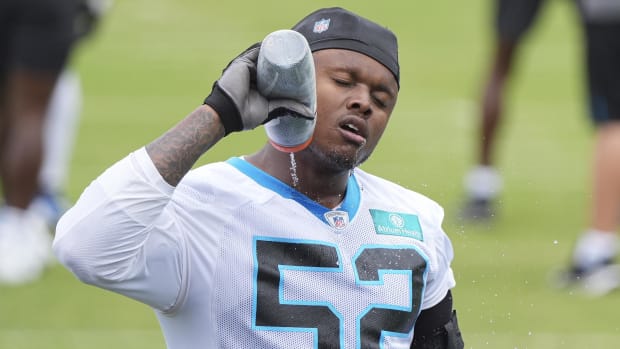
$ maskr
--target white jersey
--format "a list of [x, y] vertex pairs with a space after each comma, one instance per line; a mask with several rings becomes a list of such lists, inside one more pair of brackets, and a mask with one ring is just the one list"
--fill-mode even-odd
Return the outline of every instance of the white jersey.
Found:
[[59, 222], [54, 246], [59, 259], [83, 281], [126, 295], [154, 307], [169, 348], [408, 348], [413, 337], [414, 323], [420, 311], [436, 305], [456, 283], [450, 265], [453, 255], [451, 243], [441, 227], [444, 210], [430, 199], [358, 169], [350, 177], [345, 198], [340, 208], [329, 210], [239, 157], [191, 170], [175, 189], [162, 179], [143, 147], [111, 167], [88, 187], [76, 204]]

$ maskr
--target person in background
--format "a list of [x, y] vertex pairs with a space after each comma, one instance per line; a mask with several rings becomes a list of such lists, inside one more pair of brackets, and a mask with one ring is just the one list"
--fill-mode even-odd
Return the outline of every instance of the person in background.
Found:
[[79, 81], [70, 72], [68, 65], [77, 41], [90, 32], [94, 24], [93, 1], [71, 0], [7, 0], [0, 3], [0, 174], [2, 198], [0, 205], [0, 285], [18, 285], [37, 280], [52, 259], [50, 226], [54, 225], [62, 210], [58, 197], [68, 164], [68, 155], [73, 137], [79, 99]]
[[496, 0], [495, 5], [495, 37], [493, 54], [481, 104], [481, 114], [477, 147], [477, 163], [466, 174], [464, 178], [464, 186], [466, 198], [464, 205], [460, 213], [461, 218], [468, 220], [488, 220], [496, 214], [496, 202], [501, 192], [502, 186], [502, 179], [497, 168], [494, 158], [497, 137], [506, 114], [504, 106], [507, 88], [515, 70], [520, 47], [526, 35], [534, 23], [542, 8], [544, 0]]
[[595, 127], [595, 138], [592, 159], [592, 177], [590, 215], [590, 224], [576, 240], [569, 268], [562, 273], [561, 286], [577, 286], [590, 295], [603, 295], [620, 287], [620, 266], [613, 263], [618, 253], [618, 236], [620, 224], [620, 0], [578, 0], [584, 30], [585, 56], [589, 97], [590, 115]]
[[[31, 205], [31, 209], [46, 220], [48, 226], [53, 231], [59, 218], [70, 205], [70, 201], [66, 196], [66, 187], [69, 176], [70, 162], [79, 122], [82, 111], [82, 90], [80, 74], [68, 63], [56, 82], [48, 107], [45, 120], [44, 131], [43, 161], [39, 173], [39, 191], [34, 201]], [[87, 40], [92, 38], [104, 14], [108, 11], [112, 4], [112, 0], [78, 0], [78, 13], [74, 23], [74, 33], [76, 42], [80, 44]]]
[[[266, 99], [256, 90], [257, 62], [261, 45], [253, 45], [228, 64], [203, 103], [160, 137], [111, 166], [87, 187], [78, 200], [59, 220], [53, 248], [59, 260], [82, 281], [143, 302], [156, 311], [168, 348], [367, 348], [462, 349], [464, 345], [453, 308], [452, 291], [455, 281], [451, 265], [454, 252], [449, 238], [442, 229], [443, 209], [430, 199], [357, 167], [371, 156], [387, 126], [398, 97], [400, 78], [397, 38], [391, 30], [342, 8], [325, 8], [309, 14], [292, 28], [305, 36], [313, 55], [316, 75], [316, 110], [293, 99]], [[282, 109], [317, 122], [309, 146], [295, 153], [281, 152], [269, 141], [254, 153], [204, 165], [190, 171], [198, 159], [223, 138], [234, 132], [250, 130], [281, 114]]]

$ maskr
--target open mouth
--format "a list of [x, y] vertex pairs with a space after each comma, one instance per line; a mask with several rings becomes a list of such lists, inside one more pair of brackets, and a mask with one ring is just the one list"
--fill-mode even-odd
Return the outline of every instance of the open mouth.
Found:
[[360, 145], [364, 145], [366, 142], [366, 133], [363, 128], [363, 125], [359, 125], [358, 123], [352, 122], [346, 122], [340, 125], [343, 134], [345, 139], [356, 144]]
[[342, 126], [342, 128], [349, 132], [356, 133], [354, 134], [360, 135], [359, 130], [355, 125], [351, 123], [347, 123]]

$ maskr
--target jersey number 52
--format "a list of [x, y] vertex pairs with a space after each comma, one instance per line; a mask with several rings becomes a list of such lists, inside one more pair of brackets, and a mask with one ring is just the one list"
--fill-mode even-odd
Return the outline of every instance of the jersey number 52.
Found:
[[[343, 348], [342, 319], [330, 304], [320, 303], [286, 302], [282, 294], [282, 271], [287, 269], [342, 272], [342, 262], [337, 246], [313, 241], [291, 240], [277, 240], [256, 238], [254, 242], [255, 269], [254, 274], [255, 288], [253, 309], [255, 329], [262, 330], [308, 332], [314, 333], [315, 348]], [[410, 305], [406, 307], [391, 305], [374, 304], [357, 317], [356, 348], [380, 348], [384, 335], [399, 336], [407, 336], [411, 331], [419, 312], [424, 288], [427, 265], [426, 259], [413, 246], [371, 245], [361, 247], [352, 259], [352, 264], [356, 277], [356, 284], [361, 285], [381, 284], [383, 274], [394, 273], [407, 275], [410, 282]]]

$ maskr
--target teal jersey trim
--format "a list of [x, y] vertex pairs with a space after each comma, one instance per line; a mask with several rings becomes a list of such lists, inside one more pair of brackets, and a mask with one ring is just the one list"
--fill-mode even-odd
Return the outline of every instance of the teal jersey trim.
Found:
[[[260, 185], [276, 193], [285, 198], [293, 200], [301, 205], [322, 221], [328, 223], [324, 215], [332, 210], [317, 203], [298, 191], [243, 159], [239, 157], [234, 157], [225, 161], [255, 181]], [[361, 192], [360, 187], [355, 178], [355, 175], [351, 175], [348, 180], [346, 193], [341, 206], [333, 211], [346, 211], [351, 222], [353, 220], [358, 211], [360, 206]]]

